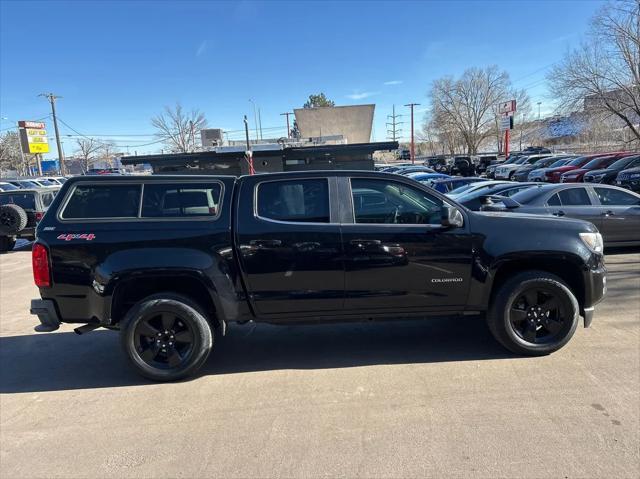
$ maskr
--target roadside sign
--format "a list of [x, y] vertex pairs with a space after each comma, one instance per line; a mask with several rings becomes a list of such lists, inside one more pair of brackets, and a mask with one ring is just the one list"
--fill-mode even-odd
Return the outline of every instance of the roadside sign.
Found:
[[18, 123], [21, 147], [23, 152], [29, 154], [49, 153], [49, 148], [47, 134], [44, 123], [31, 121], [19, 121]]
[[508, 130], [513, 129], [513, 117], [511, 116], [502, 116], [504, 117], [500, 117], [500, 131], [504, 131]]
[[514, 112], [516, 111], [516, 100], [514, 99], [515, 100], [510, 100], [499, 104], [499, 113], [503, 113], [502, 114]]

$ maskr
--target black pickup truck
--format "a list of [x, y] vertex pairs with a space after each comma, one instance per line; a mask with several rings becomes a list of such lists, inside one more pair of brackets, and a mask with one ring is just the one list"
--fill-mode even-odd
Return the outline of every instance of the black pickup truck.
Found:
[[340, 321], [415, 318], [470, 315], [485, 318], [496, 340], [517, 354], [544, 355], [563, 347], [571, 338], [582, 315], [586, 327], [592, 320], [594, 307], [605, 295], [606, 279], [601, 237], [594, 225], [583, 221], [531, 215], [473, 212], [409, 178], [386, 173], [341, 171], [315, 171], [239, 177], [213, 176], [80, 177], [67, 181], [39, 224], [32, 257], [35, 281], [42, 297], [32, 301], [31, 312], [39, 317], [38, 331], [55, 331], [61, 322], [82, 324], [75, 331], [82, 334], [98, 327], [119, 330], [123, 347], [134, 367], [147, 378], [171, 381], [194, 373], [207, 359], [216, 337], [224, 335], [227, 323], [263, 322], [285, 324]]

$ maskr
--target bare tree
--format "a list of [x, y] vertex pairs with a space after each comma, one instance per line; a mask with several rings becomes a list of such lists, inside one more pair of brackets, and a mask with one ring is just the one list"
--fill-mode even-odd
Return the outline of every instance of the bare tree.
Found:
[[195, 151], [196, 145], [196, 138], [202, 128], [206, 128], [207, 122], [203, 113], [196, 109], [189, 112], [185, 112], [180, 104], [176, 103], [175, 108], [165, 107], [164, 112], [152, 118], [151, 122], [157, 131], [156, 136], [163, 141], [169, 150], [173, 152], [185, 153]]
[[12, 171], [16, 171], [20, 174], [25, 174], [28, 166], [23, 159], [23, 157], [20, 152], [20, 143], [18, 133], [14, 131], [10, 131], [0, 136], [0, 171], [4, 171], [8, 170]]
[[96, 160], [96, 156], [102, 148], [102, 144], [91, 138], [78, 138], [76, 140], [77, 148], [74, 156], [80, 160], [81, 168], [85, 174], [90, 168], [92, 163]]
[[459, 79], [448, 77], [435, 80], [432, 85], [430, 93], [431, 109], [434, 121], [438, 123], [445, 134], [450, 152], [454, 151], [459, 138], [463, 139], [468, 154], [475, 154], [484, 140], [491, 136], [495, 131], [495, 122], [496, 108], [499, 102], [511, 99], [512, 91], [508, 73], [499, 70], [497, 66], [490, 66], [483, 69], [477, 68], [467, 69]]
[[560, 109], [567, 111], [576, 111], [583, 108], [593, 114], [600, 114], [604, 117], [615, 117], [631, 131], [632, 137], [636, 142], [640, 140], [640, 0], [620, 0], [606, 5], [594, 16], [587, 38], [580, 47], [567, 53], [563, 60], [550, 71], [548, 78], [551, 93], [560, 101]]

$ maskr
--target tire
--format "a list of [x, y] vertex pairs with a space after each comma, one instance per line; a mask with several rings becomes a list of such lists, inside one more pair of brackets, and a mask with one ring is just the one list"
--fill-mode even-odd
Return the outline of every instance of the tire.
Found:
[[555, 275], [542, 271], [527, 271], [518, 274], [504, 283], [495, 294], [487, 319], [488, 326], [495, 339], [511, 352], [524, 355], [539, 356], [550, 354], [566, 345], [576, 331], [579, 320], [579, 307], [577, 299], [564, 282]]
[[3, 253], [12, 250], [15, 244], [15, 238], [4, 236], [0, 236], [0, 253]]
[[138, 373], [147, 378], [156, 381], [174, 381], [194, 374], [207, 360], [213, 345], [213, 330], [200, 308], [187, 298], [176, 294], [164, 293], [150, 296], [140, 301], [128, 311], [121, 323], [120, 335], [122, 346], [131, 364]]
[[28, 219], [26, 211], [18, 205], [12, 204], [6, 204], [1, 206], [0, 207], [0, 234], [7, 235], [13, 235], [24, 229], [26, 227]]

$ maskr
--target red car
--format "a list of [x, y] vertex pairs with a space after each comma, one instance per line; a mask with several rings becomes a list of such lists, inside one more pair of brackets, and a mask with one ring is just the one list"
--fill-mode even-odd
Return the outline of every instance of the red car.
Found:
[[551, 169], [549, 169], [545, 172], [545, 176], [544, 181], [554, 183], [560, 183], [561, 175], [569, 171], [581, 168], [593, 159], [599, 157], [604, 156], [601, 152], [600, 154], [596, 154], [584, 156], [581, 156], [577, 158], [565, 165]]
[[562, 174], [560, 178], [560, 182], [567, 183], [582, 182], [585, 174], [591, 170], [607, 168], [609, 166], [619, 159], [632, 154], [628, 152], [616, 153], [605, 156], [600, 156], [593, 159], [579, 168], [571, 170]]

